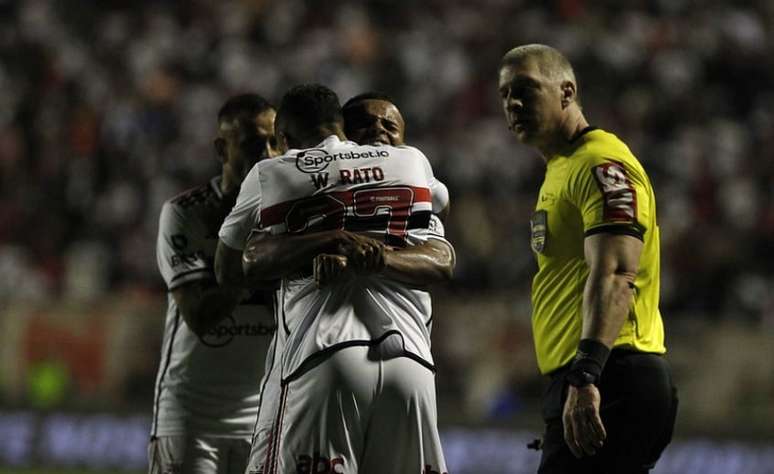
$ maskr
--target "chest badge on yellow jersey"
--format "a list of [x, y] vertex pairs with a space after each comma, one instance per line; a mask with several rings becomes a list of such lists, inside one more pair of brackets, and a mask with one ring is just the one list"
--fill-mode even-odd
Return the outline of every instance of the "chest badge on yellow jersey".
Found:
[[531, 242], [531, 248], [536, 253], [542, 253], [545, 247], [547, 235], [547, 210], [537, 210], [532, 216], [530, 220]]

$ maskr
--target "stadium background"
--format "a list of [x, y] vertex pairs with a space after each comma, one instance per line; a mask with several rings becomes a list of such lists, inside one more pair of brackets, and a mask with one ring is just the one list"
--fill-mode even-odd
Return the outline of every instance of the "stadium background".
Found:
[[156, 267], [154, 248], [160, 205], [166, 198], [219, 172], [211, 147], [217, 108], [229, 94], [254, 90], [277, 102], [288, 85], [319, 80], [336, 90], [343, 100], [364, 90], [379, 89], [394, 96], [407, 121], [407, 141], [423, 150], [452, 194], [452, 213], [446, 228], [459, 256], [454, 283], [435, 291], [434, 351], [438, 365], [439, 412], [450, 469], [454, 473], [532, 473], [539, 455], [524, 446], [540, 432], [538, 402], [541, 384], [535, 365], [529, 325], [528, 286], [534, 266], [528, 243], [528, 219], [541, 177], [542, 161], [508, 135], [494, 86], [500, 56], [515, 44], [543, 41], [564, 50], [576, 67], [584, 109], [591, 122], [620, 135], [648, 169], [656, 190], [662, 234], [662, 305], [671, 357], [682, 400], [676, 438], [656, 473], [774, 473], [774, 69], [774, 3], [766, 1], [477, 1], [168, 1], [2, 1], [0, 6], [0, 445], [0, 472], [142, 472], [164, 313], [164, 287]]

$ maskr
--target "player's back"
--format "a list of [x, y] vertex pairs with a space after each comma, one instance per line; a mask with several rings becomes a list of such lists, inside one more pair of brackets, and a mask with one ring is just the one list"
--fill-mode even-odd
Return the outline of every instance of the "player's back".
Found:
[[[315, 148], [289, 151], [285, 156], [259, 163], [250, 173], [243, 188], [253, 186], [260, 198], [258, 231], [295, 234], [340, 229], [363, 233], [396, 246], [414, 245], [427, 239], [432, 207], [429, 185], [433, 173], [424, 155], [413, 147], [362, 146], [330, 136]], [[402, 335], [403, 354], [431, 365], [429, 330], [431, 311], [429, 294], [423, 289], [415, 288], [376, 275], [351, 278], [318, 290], [310, 274], [283, 279], [279, 329], [288, 335], [283, 374], [285, 378], [302, 372], [319, 358], [340, 347], [369, 344], [393, 334]]]
[[298, 233], [339, 228], [366, 233], [376, 238], [387, 238], [392, 245], [406, 245], [412, 234], [408, 231], [427, 227], [432, 210], [428, 185], [428, 175], [432, 176], [425, 158], [419, 151], [411, 147], [363, 146], [329, 137], [320, 147], [303, 150], [292, 150], [283, 157], [261, 163], [259, 174], [262, 198], [260, 219], [261, 227], [272, 229], [273, 233]]

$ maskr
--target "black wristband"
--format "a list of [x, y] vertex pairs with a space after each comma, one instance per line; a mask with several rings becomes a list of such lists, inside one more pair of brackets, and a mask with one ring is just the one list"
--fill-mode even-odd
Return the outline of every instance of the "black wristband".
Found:
[[571, 371], [582, 371], [590, 374], [594, 376], [594, 384], [598, 381], [610, 353], [610, 349], [602, 343], [593, 339], [582, 339], [579, 344], [576, 355], [571, 367]]

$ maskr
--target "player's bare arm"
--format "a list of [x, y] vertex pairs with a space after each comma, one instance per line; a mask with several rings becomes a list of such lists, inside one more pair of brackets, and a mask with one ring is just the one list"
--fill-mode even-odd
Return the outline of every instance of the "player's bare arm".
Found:
[[[384, 263], [381, 267], [371, 266], [372, 270], [361, 270], [361, 273], [379, 273], [391, 279], [412, 285], [422, 286], [449, 281], [452, 277], [455, 264], [454, 253], [450, 244], [439, 240], [431, 239], [425, 243], [407, 248], [386, 248], [384, 254]], [[349, 264], [347, 257], [341, 255], [321, 254], [314, 258], [314, 276], [318, 287], [323, 287], [339, 279], [347, 277], [358, 273]]]
[[242, 258], [242, 251], [230, 247], [219, 239], [217, 247], [214, 264], [215, 273], [218, 284], [224, 287], [233, 288], [239, 288], [244, 286], [244, 279], [241, 262]]
[[172, 295], [180, 310], [182, 316], [189, 328], [200, 337], [209, 330], [214, 327], [224, 318], [233, 312], [241, 298], [241, 291], [217, 286], [209, 282], [196, 281], [184, 285], [172, 291]]
[[327, 231], [307, 235], [274, 237], [255, 233], [249, 240], [244, 256], [243, 263], [248, 282], [252, 284], [263, 278], [277, 278], [307, 268], [313, 259], [313, 269], [318, 285], [322, 286], [348, 274], [365, 274], [380, 273], [389, 278], [409, 284], [424, 285], [447, 281], [451, 278], [455, 264], [454, 253], [449, 244], [435, 239], [420, 245], [398, 249], [386, 247], [374, 239], [345, 231]]
[[234, 249], [230, 247], [222, 241], [219, 240], [215, 260], [215, 272], [218, 283], [220, 286], [234, 290], [271, 290], [277, 288], [277, 283], [276, 279], [265, 278], [248, 283], [245, 277], [242, 265], [242, 251]]
[[249, 285], [257, 284], [268, 279], [277, 279], [305, 269], [311, 272], [313, 260], [318, 254], [332, 254], [346, 256], [354, 268], [376, 266], [383, 262], [384, 245], [372, 239], [342, 230], [332, 230], [292, 236], [272, 236], [262, 233], [253, 233], [249, 238], [242, 259], [243, 268], [246, 280]]
[[385, 266], [381, 273], [386, 277], [413, 285], [425, 285], [449, 281], [452, 277], [455, 264], [455, 258], [451, 245], [441, 240], [431, 239], [420, 245], [397, 249], [388, 249], [385, 253]]
[[[601, 233], [587, 237], [584, 242], [584, 251], [586, 262], [590, 270], [584, 291], [582, 340], [591, 339], [599, 342], [611, 349], [628, 315], [633, 296], [633, 288], [643, 244], [639, 239], [631, 236]], [[564, 409], [564, 418], [565, 440], [575, 456], [580, 457], [593, 454], [603, 445], [606, 434], [599, 412], [601, 398], [598, 388], [593, 384], [577, 387], [571, 384], [568, 388], [568, 394]]]

